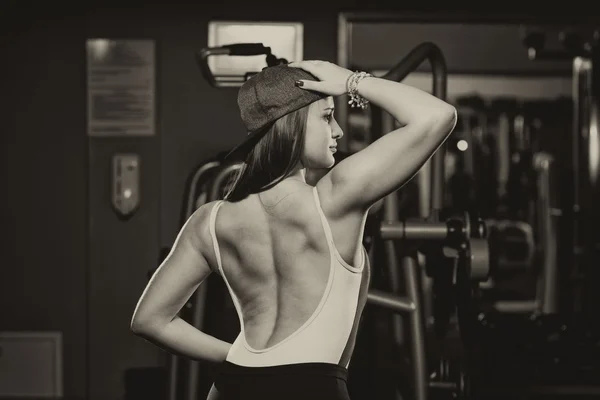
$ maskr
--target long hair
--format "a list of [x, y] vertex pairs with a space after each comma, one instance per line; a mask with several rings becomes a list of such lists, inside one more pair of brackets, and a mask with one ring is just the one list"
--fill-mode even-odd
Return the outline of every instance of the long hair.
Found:
[[273, 186], [290, 175], [295, 167], [301, 160], [304, 150], [309, 105], [286, 115], [278, 119], [248, 155], [229, 185], [230, 189], [223, 198], [228, 201], [235, 202], [242, 200], [251, 194], [258, 193]]

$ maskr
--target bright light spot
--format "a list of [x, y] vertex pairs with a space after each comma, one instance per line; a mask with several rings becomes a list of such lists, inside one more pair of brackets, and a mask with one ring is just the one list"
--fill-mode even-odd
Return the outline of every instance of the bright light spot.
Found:
[[90, 39], [88, 42], [88, 47], [91, 57], [96, 61], [100, 61], [106, 58], [112, 46], [111, 40], [105, 39]]
[[462, 151], [466, 151], [468, 149], [468, 145], [467, 141], [463, 140], [459, 140], [457, 143], [457, 146], [458, 150]]

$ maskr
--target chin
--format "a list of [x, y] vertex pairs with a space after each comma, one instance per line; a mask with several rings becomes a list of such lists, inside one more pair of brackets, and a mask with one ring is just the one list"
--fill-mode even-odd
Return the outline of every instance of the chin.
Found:
[[335, 165], [336, 161], [333, 155], [334, 154], [330, 154], [319, 164], [321, 165], [320, 168], [325, 169], [329, 169]]
[[309, 163], [307, 169], [316, 170], [329, 169], [335, 165], [336, 160], [333, 154], [329, 150], [329, 154], [326, 154], [319, 157], [314, 157]]

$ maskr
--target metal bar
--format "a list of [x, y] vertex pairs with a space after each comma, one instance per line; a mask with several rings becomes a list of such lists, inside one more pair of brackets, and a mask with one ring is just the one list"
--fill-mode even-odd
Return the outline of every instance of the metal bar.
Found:
[[[384, 241], [384, 245], [386, 256], [386, 266], [389, 278], [390, 287], [392, 294], [399, 296], [402, 283], [401, 273], [394, 241]], [[383, 213], [385, 220], [392, 221], [397, 221], [399, 218], [399, 208], [397, 192], [393, 192], [384, 199]], [[402, 346], [404, 341], [404, 334], [402, 316], [395, 313], [391, 314], [392, 325], [392, 329], [394, 337], [398, 346]]]
[[511, 123], [509, 115], [505, 112], [501, 112], [498, 120], [496, 157], [497, 179], [497, 190], [496, 194], [499, 201], [501, 199], [506, 195], [507, 189], [507, 183], [509, 178], [510, 160], [510, 135]]
[[457, 389], [457, 384], [454, 382], [433, 381], [432, 381], [430, 381], [428, 385], [429, 388], [443, 390], [452, 391]]
[[176, 400], [178, 396], [177, 387], [177, 379], [179, 371], [178, 364], [178, 357], [172, 354], [168, 356], [168, 384], [167, 382], [168, 388], [168, 400]]
[[438, 46], [431, 42], [424, 42], [417, 46], [410, 52], [386, 74], [382, 78], [399, 82], [401, 81], [412, 72], [418, 68], [420, 64], [427, 60], [431, 63], [433, 78], [433, 94], [437, 97], [445, 100], [447, 87], [447, 70], [445, 60], [442, 51]]
[[[581, 212], [581, 204], [584, 200], [581, 193], [582, 181], [581, 173], [587, 166], [583, 165], [581, 143], [586, 141], [583, 136], [587, 133], [582, 129], [587, 123], [585, 116], [587, 109], [586, 99], [587, 91], [591, 81], [592, 63], [590, 59], [579, 57], [573, 59], [573, 77], [572, 75], [573, 105], [572, 146], [573, 200], [573, 220], [572, 243], [573, 247], [572, 276], [579, 276], [583, 272], [585, 255], [582, 254], [582, 248], [585, 237], [582, 231], [584, 224], [582, 220], [585, 216]], [[574, 313], [582, 313], [584, 306], [583, 289], [581, 280], [577, 280], [573, 285], [573, 304], [572, 309]]]
[[208, 202], [215, 201], [222, 197], [220, 192], [226, 179], [228, 179], [231, 175], [233, 173], [243, 167], [243, 163], [233, 163], [225, 166], [215, 173], [215, 175], [212, 181], [211, 187], [209, 191]]
[[472, 108], [464, 107], [458, 110], [458, 115], [461, 115], [464, 122], [463, 137], [468, 145], [468, 149], [463, 150], [464, 168], [464, 172], [470, 176], [475, 177], [474, 154], [475, 144], [474, 139], [473, 130], [476, 129], [476, 125], [473, 120], [477, 113]]
[[536, 311], [540, 308], [540, 304], [536, 301], [499, 301], [493, 304], [494, 309], [502, 313], [530, 313]]
[[[582, 215], [586, 216], [582, 223], [583, 259], [584, 267], [582, 272], [585, 277], [583, 288], [584, 298], [584, 318], [593, 326], [600, 326], [600, 315], [599, 311], [600, 295], [596, 285], [600, 278], [600, 273], [598, 267], [598, 261], [600, 257], [600, 236], [598, 227], [600, 223], [600, 214], [597, 209], [600, 199], [600, 135], [598, 127], [599, 121], [600, 79], [600, 52], [597, 47], [595, 53], [590, 56], [590, 66], [585, 104], [586, 111], [584, 116], [586, 129], [582, 134], [580, 145], [581, 152], [586, 155], [581, 160], [585, 162], [580, 166], [582, 190], [581, 196], [582, 202]], [[596, 36], [600, 35], [600, 31], [596, 31]]]
[[391, 294], [378, 290], [373, 289], [369, 290], [367, 299], [369, 303], [375, 305], [390, 309], [396, 313], [401, 314], [409, 314], [415, 312], [415, 305], [413, 302], [406, 298]]
[[389, 222], [383, 221], [380, 227], [380, 235], [383, 240], [395, 239], [396, 240], [425, 240], [432, 241], [439, 240], [441, 241], [447, 239], [448, 231], [447, 225], [444, 223], [435, 223], [423, 221], [409, 221]]
[[557, 234], [557, 202], [555, 189], [553, 185], [551, 172], [553, 168], [554, 159], [550, 154], [544, 153], [536, 153], [534, 159], [534, 165], [537, 172], [537, 200], [539, 227], [539, 232], [541, 236], [541, 242], [543, 254], [543, 261], [542, 272], [539, 279], [536, 294], [537, 301], [541, 307], [541, 312], [545, 314], [553, 314], [558, 312], [558, 297], [557, 293], [558, 273], [557, 249], [558, 245]]
[[428, 160], [420, 169], [417, 174], [416, 179], [418, 186], [418, 216], [422, 218], [426, 218], [430, 216], [432, 207], [431, 183], [432, 181], [431, 177], [432, 175], [431, 160]]
[[194, 188], [197, 186], [198, 182], [207, 172], [220, 165], [219, 161], [212, 161], [204, 164], [197, 169], [187, 186], [190, 188], [186, 199], [184, 215], [183, 213], [182, 218], [182, 224], [186, 222], [187, 220], [195, 210], [195, 205], [196, 201]]
[[411, 345], [411, 352], [414, 374], [413, 378], [414, 398], [417, 400], [427, 400], [428, 381], [426, 363], [424, 322], [421, 289], [419, 276], [420, 272], [418, 263], [416, 259], [408, 256], [402, 257], [402, 266], [407, 284], [407, 292], [409, 301], [414, 305], [415, 311], [409, 314], [412, 347]]

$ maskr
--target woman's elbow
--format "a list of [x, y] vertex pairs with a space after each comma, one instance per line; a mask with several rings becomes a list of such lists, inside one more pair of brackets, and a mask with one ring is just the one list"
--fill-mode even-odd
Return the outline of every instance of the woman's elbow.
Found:
[[134, 318], [133, 318], [130, 323], [130, 329], [134, 334], [139, 335], [145, 330], [147, 330], [145, 324]]
[[139, 335], [147, 335], [153, 328], [156, 324], [152, 322], [152, 319], [148, 317], [143, 317], [135, 313], [131, 320], [130, 325], [130, 329], [134, 334]]
[[451, 131], [455, 126], [458, 120], [458, 113], [457, 109], [453, 106], [449, 104], [448, 103], [448, 107], [446, 111], [445, 110], [445, 115], [447, 119], [447, 123], [451, 126]]
[[458, 116], [457, 109], [450, 104], [443, 102], [440, 107], [431, 113], [431, 119], [439, 125], [446, 126], [453, 128], [457, 122]]
[[444, 102], [441, 107], [432, 112], [429, 116], [429, 127], [430, 125], [429, 133], [433, 133], [435, 137], [441, 136], [445, 137], [453, 131], [458, 121], [458, 114], [455, 107]]

